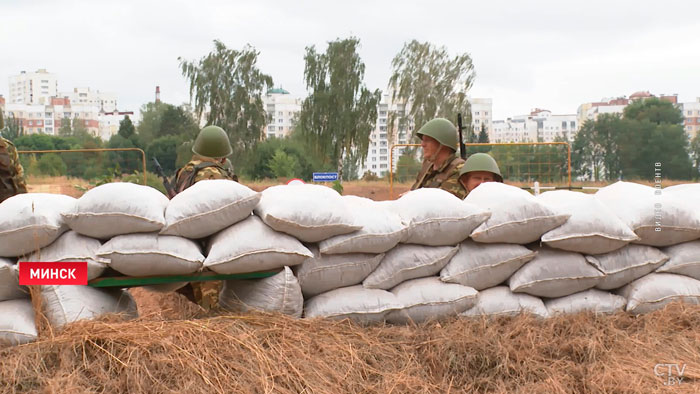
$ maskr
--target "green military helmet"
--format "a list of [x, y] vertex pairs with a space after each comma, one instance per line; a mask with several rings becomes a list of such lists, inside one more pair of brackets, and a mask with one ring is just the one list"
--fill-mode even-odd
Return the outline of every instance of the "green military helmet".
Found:
[[489, 155], [485, 153], [474, 153], [464, 163], [459, 173], [460, 177], [465, 174], [470, 172], [481, 171], [491, 172], [495, 175], [497, 181], [502, 183], [503, 179], [496, 161]]
[[454, 151], [456, 151], [458, 143], [457, 130], [455, 126], [448, 120], [444, 118], [436, 118], [429, 121], [422, 126], [416, 134], [420, 139], [424, 135], [432, 137], [442, 145], [446, 146]]
[[192, 152], [200, 156], [214, 158], [220, 158], [228, 156], [232, 154], [232, 149], [227, 133], [220, 127], [211, 125], [203, 128], [199, 133], [192, 148]]

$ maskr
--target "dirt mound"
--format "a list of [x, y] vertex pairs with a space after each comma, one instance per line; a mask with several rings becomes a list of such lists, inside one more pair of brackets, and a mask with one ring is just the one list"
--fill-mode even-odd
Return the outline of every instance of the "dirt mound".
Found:
[[[414, 326], [388, 326], [362, 327], [348, 321], [315, 320], [295, 320], [282, 315], [260, 314], [210, 316], [194, 320], [164, 320], [154, 314], [133, 322], [110, 320], [76, 323], [56, 335], [46, 335], [36, 343], [0, 350], [0, 392], [185, 392], [189, 393], [270, 392], [288, 393], [391, 392], [473, 392], [612, 393], [700, 392], [700, 307], [674, 304], [661, 311], [638, 317], [622, 313], [612, 316], [585, 314], [541, 320], [528, 316], [473, 321], [460, 319]], [[655, 365], [672, 363], [684, 366], [682, 383], [672, 388], [664, 385], [669, 380], [655, 375]]]

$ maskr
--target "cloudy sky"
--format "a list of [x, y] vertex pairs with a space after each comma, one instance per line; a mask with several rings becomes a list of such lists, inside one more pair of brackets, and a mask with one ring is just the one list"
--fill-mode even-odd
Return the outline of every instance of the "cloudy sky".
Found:
[[212, 50], [214, 38], [234, 49], [250, 44], [260, 51], [259, 68], [272, 76], [275, 82], [297, 96], [306, 96], [303, 74], [304, 47], [312, 45], [323, 51], [328, 41], [355, 35], [361, 40], [360, 54], [366, 65], [365, 81], [369, 88], [385, 90], [391, 70], [390, 62], [405, 42], [415, 39], [447, 47], [451, 54], [470, 52], [477, 75], [471, 96], [493, 98], [494, 120], [526, 113], [532, 108], [545, 108], [557, 113], [575, 113], [579, 104], [645, 90], [655, 94], [678, 94], [681, 101], [695, 101], [700, 95], [700, 2], [667, 0], [545, 1], [376, 1], [266, 1], [150, 0], [90, 1], [20, 1], [0, 0], [0, 94], [7, 96], [9, 76], [42, 68], [58, 75], [60, 91], [79, 86], [117, 94], [120, 110], [137, 110], [142, 104], [153, 100], [155, 86], [160, 84], [162, 101], [177, 104], [189, 101], [188, 86], [179, 69], [177, 57], [195, 61]]

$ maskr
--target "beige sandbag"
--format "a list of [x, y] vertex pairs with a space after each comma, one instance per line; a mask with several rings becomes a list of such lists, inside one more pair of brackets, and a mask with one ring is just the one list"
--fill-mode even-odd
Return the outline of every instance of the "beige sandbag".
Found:
[[398, 324], [406, 324], [410, 322], [420, 323], [429, 320], [439, 319], [457, 315], [474, 306], [477, 300], [478, 292], [471, 287], [450, 283], [444, 283], [437, 277], [426, 277], [403, 282], [391, 290], [403, 308], [388, 313], [386, 320], [391, 323]]
[[169, 201], [167, 197], [157, 190], [151, 187], [125, 182], [116, 182], [101, 185], [89, 190], [79, 198], [73, 211], [63, 215], [70, 228], [79, 233], [96, 239], [107, 239], [117, 235], [160, 231], [165, 224], [164, 213]]
[[318, 242], [337, 235], [351, 233], [362, 228], [354, 221], [354, 215], [343, 202], [340, 195], [332, 189], [324, 186], [308, 184], [300, 185], [282, 185], [270, 187], [263, 191], [261, 199], [254, 212], [272, 229], [289, 234], [304, 242]]
[[154, 233], [143, 233], [116, 236], [100, 247], [97, 252], [97, 256], [104, 261], [113, 269], [125, 275], [134, 276], [175, 275], [194, 273], [201, 270], [204, 258], [199, 245], [193, 241], [179, 236], [161, 235]]
[[11, 257], [28, 254], [52, 243], [63, 233], [68, 230], [61, 215], [73, 209], [76, 203], [76, 198], [58, 194], [30, 193], [23, 193], [11, 197], [0, 203], [0, 256]]
[[518, 293], [527, 293], [535, 296], [552, 298], [561, 297], [585, 290], [593, 287], [600, 282], [604, 275], [590, 264], [586, 260], [581, 254], [551, 249], [546, 247], [537, 248], [537, 256], [512, 275], [508, 282], [511, 290]]
[[204, 262], [204, 266], [215, 272], [222, 274], [235, 274], [277, 269], [287, 266], [293, 266], [301, 263], [306, 259], [314, 255], [296, 239], [286, 234], [277, 232], [265, 225], [259, 217], [255, 216], [250, 217], [218, 233], [210, 238], [207, 249], [207, 256]]
[[321, 254], [316, 246], [309, 246], [309, 250], [313, 253], [313, 257], [307, 259], [299, 265], [292, 268], [298, 280], [305, 298], [309, 298], [322, 293], [338, 288], [351, 286], [359, 284], [372, 272], [377, 268], [385, 254], [352, 253], [348, 254], [327, 255]]
[[470, 240], [466, 240], [459, 245], [459, 251], [440, 272], [440, 277], [443, 282], [455, 283], [481, 290], [497, 286], [505, 281], [526, 263], [534, 258], [536, 253], [521, 245], [513, 244], [484, 244], [476, 243]]
[[176, 235], [193, 239], [198, 239], [211, 235], [247, 218], [260, 201], [261, 194], [235, 181], [222, 179], [204, 180], [197, 182], [171, 199], [165, 211], [166, 226], [159, 233], [167, 235]]
[[306, 301], [304, 307], [304, 318], [325, 317], [339, 320], [347, 318], [362, 323], [375, 323], [384, 321], [386, 314], [402, 307], [394, 294], [388, 291], [379, 289], [367, 289], [360, 285], [336, 289], [318, 295]]
[[549, 317], [547, 309], [540, 298], [521, 293], [514, 293], [506, 286], [497, 286], [480, 292], [475, 306], [460, 314], [460, 316], [469, 317], [488, 316], [492, 317], [507, 316], [515, 316], [524, 313], [530, 313], [538, 317], [543, 318]]
[[138, 318], [136, 303], [128, 292], [118, 289], [99, 289], [88, 286], [57, 285], [41, 286], [40, 296], [42, 297], [42, 304], [44, 312], [52, 327], [59, 328], [69, 323], [86, 319], [95, 319], [106, 314], [119, 314], [127, 318]]
[[634, 314], [642, 314], [663, 308], [667, 304], [674, 301], [681, 301], [693, 304], [700, 304], [700, 281], [686, 276], [674, 274], [662, 273], [652, 273], [641, 278], [629, 284], [618, 291], [618, 293], [627, 299], [627, 311]]
[[379, 204], [369, 199], [355, 196], [343, 196], [342, 200], [354, 215], [356, 224], [361, 226], [360, 230], [347, 234], [338, 235], [324, 240], [319, 243], [319, 248], [322, 254], [365, 253], [383, 253], [393, 248], [404, 238], [407, 227], [403, 223], [399, 215]]
[[459, 246], [431, 246], [407, 244], [400, 244], [390, 251], [386, 253], [380, 264], [363, 282], [364, 288], [383, 289], [388, 290], [407, 280], [435, 275], [439, 273], [455, 254], [459, 251]]
[[14, 299], [27, 298], [29, 295], [28, 290], [23, 286], [19, 285], [17, 266], [11, 260], [0, 257], [0, 301], [12, 300]]
[[5, 346], [13, 346], [32, 342], [37, 339], [37, 331], [35, 323], [35, 315], [33, 305], [29, 298], [3, 301], [0, 301], [0, 347]]
[[29, 262], [87, 262], [87, 271], [88, 281], [99, 277], [106, 270], [106, 265], [104, 261], [99, 261], [96, 254], [101, 245], [99, 240], [84, 236], [74, 231], [68, 231], [51, 244], [21, 260]]
[[245, 312], [252, 309], [285, 314], [298, 318], [302, 317], [303, 305], [304, 301], [299, 283], [288, 266], [279, 273], [268, 278], [245, 280], [225, 280], [219, 298], [219, 302], [222, 307], [231, 311], [240, 312]]
[[565, 190], [545, 192], [538, 198], [555, 211], [563, 214], [570, 215], [569, 219], [562, 225], [542, 235], [541, 240], [550, 247], [587, 254], [601, 254], [608, 253], [621, 248], [633, 241], [639, 240], [635, 233], [624, 223], [619, 219], [604, 205], [592, 195]]
[[632, 244], [610, 253], [592, 256], [590, 255], [585, 256], [586, 260], [606, 275], [596, 286], [597, 289], [608, 290], [619, 288], [655, 270], [662, 265], [668, 260], [668, 256], [657, 249], [649, 246]]
[[490, 218], [477, 227], [471, 234], [471, 238], [476, 242], [491, 243], [508, 243], [525, 244], [539, 240], [541, 235], [563, 224], [568, 219], [569, 215], [556, 213], [535, 197], [526, 191], [514, 186], [508, 185], [498, 182], [488, 182], [480, 185], [467, 196], [464, 201], [485, 209], [491, 213]]
[[595, 289], [588, 289], [588, 290], [559, 298], [550, 299], [544, 302], [550, 316], [558, 314], [574, 314], [582, 312], [606, 313], [613, 313], [624, 310], [627, 301], [624, 297], [607, 292]]
[[664, 273], [672, 273], [685, 275], [700, 280], [700, 241], [693, 241], [672, 246], [662, 249], [663, 253], [669, 256], [669, 260], [663, 265], [657, 269], [657, 272]]

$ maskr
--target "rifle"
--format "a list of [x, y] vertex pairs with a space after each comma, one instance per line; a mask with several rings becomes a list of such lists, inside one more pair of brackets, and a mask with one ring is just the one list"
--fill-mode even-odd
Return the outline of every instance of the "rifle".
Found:
[[156, 157], [152, 157], [153, 162], [156, 174], [162, 178], [163, 185], [165, 188], [168, 196], [171, 200], [176, 194], [175, 190], [169, 179], [166, 177], [160, 164]]
[[460, 157], [464, 160], [466, 160], [466, 147], [463, 141], [463, 137], [462, 132], [463, 128], [462, 121], [462, 117], [461, 113], [458, 113], [458, 118], [457, 116], [458, 124], [458, 131], [459, 141]]

